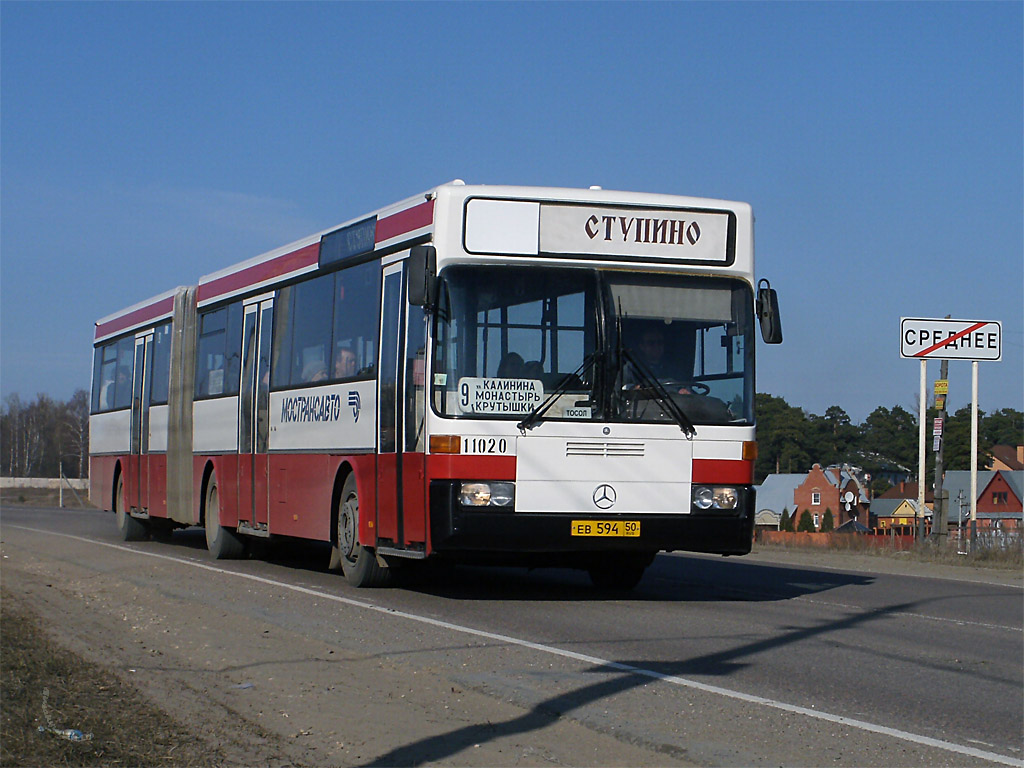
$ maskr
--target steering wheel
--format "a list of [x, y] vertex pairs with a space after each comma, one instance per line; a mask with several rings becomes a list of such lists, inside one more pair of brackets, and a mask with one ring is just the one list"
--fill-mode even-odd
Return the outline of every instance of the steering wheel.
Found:
[[[664, 380], [659, 382], [669, 393], [692, 394], [702, 396], [707, 396], [710, 392], [710, 387], [706, 384], [702, 382], [674, 380]], [[623, 391], [640, 389], [641, 387], [637, 385], [623, 385]]]

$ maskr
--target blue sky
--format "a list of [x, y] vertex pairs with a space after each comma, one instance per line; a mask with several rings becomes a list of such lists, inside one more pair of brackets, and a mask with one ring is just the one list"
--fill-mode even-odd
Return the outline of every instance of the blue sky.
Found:
[[[755, 207], [758, 273], [780, 291], [786, 342], [780, 347], [759, 346], [758, 388], [818, 414], [838, 404], [858, 423], [878, 405], [916, 408], [919, 365], [899, 357], [899, 317], [944, 317], [1003, 321], [1003, 362], [980, 365], [981, 408], [1024, 407], [1024, 152], [1022, 3], [36, 3], [7, 3], [0, 8], [0, 395], [46, 393], [62, 399], [88, 384], [93, 321], [117, 309], [455, 177], [473, 183], [589, 186], [747, 200]], [[950, 404], [957, 409], [970, 401], [970, 364], [951, 363]]]

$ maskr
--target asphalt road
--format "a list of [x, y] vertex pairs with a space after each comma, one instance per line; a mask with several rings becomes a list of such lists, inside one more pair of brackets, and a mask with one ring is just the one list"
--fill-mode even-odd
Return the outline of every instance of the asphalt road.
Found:
[[[111, 513], [11, 508], [0, 509], [4, 569], [18, 568], [22, 587], [32, 590], [32, 573], [51, 581], [61, 573], [74, 574], [75, 583], [125, 584], [159, 625], [162, 601], [176, 624], [188, 628], [191, 615], [241, 625], [253, 641], [279, 628], [343, 654], [369, 653], [401, 678], [450, 691], [470, 691], [477, 700], [509, 708], [502, 721], [437, 717], [434, 730], [419, 732], [412, 723], [430, 717], [420, 709], [395, 718], [360, 752], [363, 764], [472, 764], [483, 739], [528, 741], [555, 720], [576, 726], [574, 738], [629, 747], [621, 756], [568, 750], [552, 761], [584, 765], [633, 761], [646, 754], [646, 765], [1024, 765], [1024, 603], [1020, 575], [925, 566], [890, 568], [885, 561], [771, 562], [771, 555], [737, 558], [661, 554], [637, 588], [627, 596], [594, 590], [584, 574], [569, 571], [466, 568], [384, 590], [354, 590], [326, 569], [325, 547], [291, 542], [273, 548], [267, 560], [214, 561], [207, 555], [201, 530], [175, 532], [171, 543], [124, 544], [118, 541]], [[309, 677], [276, 677], [275, 687], [310, 685]], [[365, 701], [375, 697], [373, 675], [359, 679]], [[499, 761], [495, 752], [484, 752], [477, 765]]]

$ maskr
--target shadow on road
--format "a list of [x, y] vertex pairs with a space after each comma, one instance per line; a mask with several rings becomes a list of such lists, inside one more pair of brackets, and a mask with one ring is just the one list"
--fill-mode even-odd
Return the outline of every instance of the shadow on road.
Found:
[[[454, 566], [414, 563], [396, 570], [395, 587], [452, 600], [584, 601], [615, 599], [635, 601], [682, 602], [749, 602], [782, 601], [848, 586], [868, 586], [876, 580], [871, 576], [789, 565], [745, 562], [740, 558], [677, 555], [659, 555], [636, 588], [629, 592], [599, 589], [591, 585], [589, 578], [583, 571], [560, 568], [525, 569], [508, 567]], [[313, 572], [326, 573], [331, 547], [326, 543], [276, 537], [272, 542], [254, 544], [252, 557], [274, 565]], [[175, 531], [170, 540], [173, 545], [195, 550], [206, 551], [205, 533], [200, 528]], [[339, 574], [338, 585], [340, 589], [350, 589]]]
[[558, 719], [599, 701], [668, 677], [689, 679], [710, 676], [723, 678], [748, 665], [744, 660], [767, 650], [778, 652], [787, 646], [817, 636], [845, 630], [914, 608], [917, 603], [903, 603], [849, 616], [812, 627], [794, 628], [782, 635], [755, 641], [726, 650], [670, 663], [645, 660], [635, 661], [624, 660], [590, 668], [585, 674], [601, 675], [601, 679], [582, 687], [553, 696], [537, 704], [520, 716], [501, 722], [468, 725], [399, 747], [368, 762], [363, 766], [413, 766], [443, 762], [455, 755], [492, 739], [521, 736], [543, 728]]

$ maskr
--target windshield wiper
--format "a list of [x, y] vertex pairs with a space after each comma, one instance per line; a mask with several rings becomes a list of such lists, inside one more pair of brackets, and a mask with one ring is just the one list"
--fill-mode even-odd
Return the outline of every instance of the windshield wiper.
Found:
[[623, 370], [622, 361], [630, 363], [637, 376], [639, 387], [643, 390], [650, 390], [664, 410], [680, 428], [687, 438], [692, 440], [696, 435], [696, 429], [692, 422], [675, 402], [670, 394], [652, 373], [632, 355], [628, 348], [622, 347], [620, 351], [620, 371]]
[[573, 382], [581, 380], [587, 368], [593, 366], [602, 355], [600, 351], [596, 350], [586, 356], [580, 366], [571, 374], [567, 374], [558, 385], [545, 399], [516, 425], [523, 435], [542, 421], [544, 415], [558, 397], [565, 393]]

